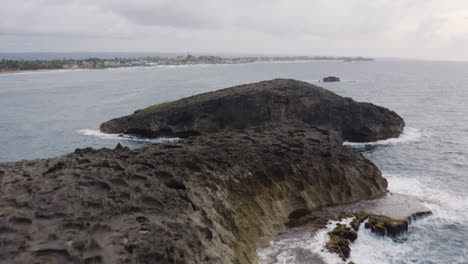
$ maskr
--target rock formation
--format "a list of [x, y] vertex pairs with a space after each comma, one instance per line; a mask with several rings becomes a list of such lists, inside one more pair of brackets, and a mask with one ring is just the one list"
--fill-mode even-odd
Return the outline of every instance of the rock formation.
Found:
[[275, 235], [286, 230], [285, 223], [300, 217], [319, 207], [353, 202], [383, 194], [388, 186], [379, 169], [360, 154], [342, 146], [342, 139], [336, 132], [320, 129], [298, 121], [289, 121], [284, 123], [266, 123], [255, 127], [191, 137], [179, 143], [162, 143], [142, 149], [132, 150], [119, 146], [112, 150], [77, 149], [74, 153], [57, 158], [0, 164], [0, 259], [9, 263], [255, 263], [255, 249]]
[[324, 82], [340, 82], [340, 79], [338, 77], [332, 76], [327, 76], [329, 77], [325, 77], [321, 80]]
[[286, 120], [297, 120], [326, 129], [333, 129], [341, 132], [345, 140], [365, 142], [400, 136], [405, 124], [403, 119], [394, 112], [382, 107], [367, 103], [359, 103], [349, 98], [344, 98], [329, 91], [311, 84], [294, 80], [277, 79], [233, 87], [206, 93], [146, 108], [131, 115], [114, 119], [100, 125], [101, 131], [109, 133], [124, 133], [140, 135], [146, 137], [199, 135], [208, 133], [225, 131], [259, 125], [265, 122], [278, 122]]
[[[256, 263], [256, 249], [287, 228], [299, 224], [315, 210], [332, 205], [347, 204], [371, 198], [380, 197], [386, 192], [387, 183], [378, 168], [361, 155], [343, 146], [343, 139], [353, 141], [371, 141], [399, 136], [405, 124], [397, 114], [385, 108], [344, 98], [317, 86], [298, 81], [280, 79], [233, 87], [148, 107], [131, 115], [106, 122], [101, 125], [101, 130], [110, 133], [127, 133], [151, 137], [164, 136], [186, 137], [180, 143], [162, 143], [134, 151], [119, 145], [113, 150], [77, 149], [74, 153], [53, 159], [35, 160], [0, 164], [0, 262], [14, 263]], [[337, 240], [344, 233], [336, 231]], [[340, 251], [346, 245], [332, 248]], [[346, 238], [351, 233], [346, 229]]]

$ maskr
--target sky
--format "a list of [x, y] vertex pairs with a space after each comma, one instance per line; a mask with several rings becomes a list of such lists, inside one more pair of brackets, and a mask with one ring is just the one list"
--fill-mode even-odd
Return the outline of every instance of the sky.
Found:
[[468, 60], [468, 0], [130, 0], [0, 0], [0, 53], [13, 52], [185, 52], [212, 54], [323, 55], [410, 58], [440, 60]]

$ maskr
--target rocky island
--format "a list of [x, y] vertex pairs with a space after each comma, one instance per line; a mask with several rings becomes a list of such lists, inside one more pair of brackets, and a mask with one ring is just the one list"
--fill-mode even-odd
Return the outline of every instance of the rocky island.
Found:
[[368, 103], [359, 103], [350, 98], [345, 98], [320, 87], [301, 81], [285, 79], [277, 79], [257, 83], [242, 85], [197, 95], [171, 102], [167, 102], [140, 110], [131, 115], [114, 119], [100, 125], [101, 131], [108, 133], [123, 133], [139, 135], [146, 137], [175, 136], [187, 136], [226, 131], [232, 129], [243, 128], [267, 122], [278, 122], [286, 120], [299, 120], [305, 123], [327, 129], [340, 131], [346, 141], [368, 142], [393, 137], [398, 137], [403, 130], [405, 123], [396, 113], [385, 108]]
[[58, 158], [4, 163], [0, 163], [0, 259], [11, 263], [257, 263], [256, 250], [280, 233], [285, 232], [292, 222], [301, 222], [317, 210], [384, 196], [387, 188], [387, 182], [377, 167], [358, 153], [344, 146], [343, 140], [369, 141], [398, 136], [403, 130], [404, 122], [397, 114], [385, 108], [344, 98], [326, 90], [304, 82], [279, 79], [234, 87], [195, 96], [141, 110], [132, 115], [102, 123], [101, 130], [111, 133], [129, 133], [151, 137], [164, 136], [182, 136], [182, 141], [175, 143], [162, 143], [134, 150], [119, 145], [114, 149], [78, 149], [73, 153]]
[[337, 77], [333, 76], [327, 76], [329, 77], [325, 77], [321, 80], [324, 82], [338, 82], [342, 81]]

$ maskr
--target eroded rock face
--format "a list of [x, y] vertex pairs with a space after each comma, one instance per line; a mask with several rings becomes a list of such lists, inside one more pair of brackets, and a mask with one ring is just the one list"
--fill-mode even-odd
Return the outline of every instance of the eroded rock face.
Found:
[[182, 143], [165, 143], [138, 150], [131, 150], [120, 146], [113, 150], [80, 149], [71, 154], [59, 158], [0, 164], [0, 259], [12, 263], [255, 263], [255, 248], [286, 229], [285, 223], [322, 206], [353, 202], [380, 195], [386, 190], [387, 183], [378, 169], [361, 155], [343, 147], [340, 136], [333, 132], [316, 128], [297, 121], [262, 126], [189, 138]]
[[131, 115], [114, 119], [100, 125], [101, 131], [109, 133], [124, 133], [140, 135], [147, 137], [170, 136], [183, 136], [204, 134], [248, 127], [258, 125], [267, 122], [277, 122], [287, 120], [299, 120], [312, 125], [327, 129], [333, 129], [341, 132], [345, 140], [352, 141], [373, 141], [399, 136], [405, 126], [403, 119], [394, 112], [388, 109], [368, 103], [360, 103], [348, 98], [344, 98], [329, 91], [308, 83], [294, 80], [278, 79], [233, 87], [194, 96], [175, 101], [149, 111], [139, 111]]

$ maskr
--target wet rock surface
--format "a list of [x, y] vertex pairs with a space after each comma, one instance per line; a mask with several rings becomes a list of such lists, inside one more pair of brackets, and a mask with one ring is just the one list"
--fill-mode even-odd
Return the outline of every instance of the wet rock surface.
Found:
[[338, 224], [337, 227], [328, 233], [330, 240], [324, 247], [329, 251], [337, 254], [344, 260], [348, 259], [351, 251], [350, 247], [350, 243], [356, 240], [358, 236], [356, 232], [350, 228], [344, 225]]
[[377, 235], [385, 236], [396, 237], [407, 232], [410, 224], [414, 220], [431, 215], [432, 213], [429, 209], [420, 203], [415, 197], [388, 192], [381, 197], [374, 199], [361, 201], [354, 204], [333, 206], [321, 209], [313, 212], [313, 216], [308, 217], [316, 224], [321, 224], [322, 229], [329, 220], [339, 220], [352, 217], [354, 218], [350, 223], [350, 227], [338, 224], [336, 228], [331, 232], [329, 232], [330, 240], [325, 247], [328, 251], [338, 254], [344, 261], [349, 257], [350, 251], [349, 243], [359, 238], [357, 232], [363, 222], [365, 228], [370, 230]]
[[101, 131], [108, 133], [124, 133], [140, 135], [147, 137], [170, 136], [185, 136], [211, 133], [259, 125], [265, 122], [277, 122], [287, 120], [297, 120], [326, 129], [332, 129], [341, 132], [345, 140], [367, 142], [399, 136], [402, 132], [405, 124], [402, 118], [389, 109], [369, 103], [362, 103], [340, 96], [320, 87], [301, 81], [286, 79], [276, 79], [274, 80], [242, 85], [193, 96], [168, 103], [156, 105], [127, 116], [108, 121], [100, 125]]
[[53, 159], [25, 161], [0, 164], [0, 262], [7, 263], [255, 263], [255, 249], [286, 229], [286, 223], [299, 219], [315, 209], [329, 205], [355, 202], [384, 194], [387, 184], [377, 167], [360, 154], [342, 146], [342, 139], [339, 134], [296, 121], [265, 124], [255, 127], [191, 137], [179, 143], [164, 143], [134, 151], [118, 145], [114, 150], [77, 149], [74, 153]]

